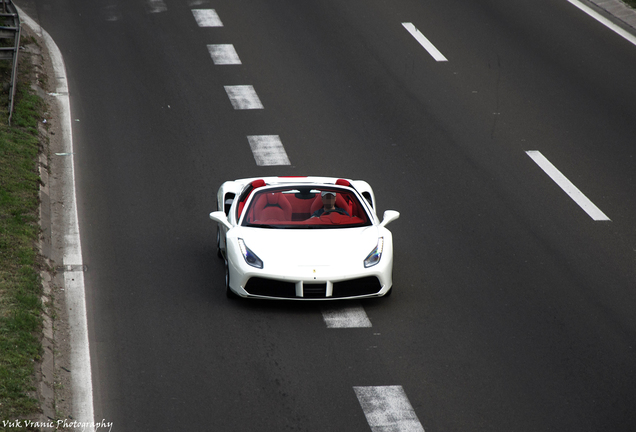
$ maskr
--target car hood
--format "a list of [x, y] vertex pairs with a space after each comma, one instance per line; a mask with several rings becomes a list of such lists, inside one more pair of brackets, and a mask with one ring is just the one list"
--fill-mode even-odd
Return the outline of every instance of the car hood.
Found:
[[377, 226], [357, 228], [321, 229], [274, 229], [241, 227], [233, 234], [237, 237], [243, 238], [247, 246], [266, 263], [275, 263], [287, 266], [302, 266], [361, 265], [366, 256], [375, 248], [378, 242], [379, 230]]

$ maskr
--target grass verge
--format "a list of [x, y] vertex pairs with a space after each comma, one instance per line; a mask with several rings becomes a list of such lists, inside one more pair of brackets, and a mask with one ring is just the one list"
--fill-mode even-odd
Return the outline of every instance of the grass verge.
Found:
[[[0, 97], [0, 190], [0, 430], [4, 430], [3, 421], [29, 418], [39, 412], [39, 403], [35, 398], [34, 368], [42, 353], [41, 338], [43, 305], [41, 301], [42, 289], [39, 271], [39, 256], [37, 244], [40, 232], [39, 223], [39, 187], [38, 156], [40, 149], [38, 134], [38, 122], [44, 111], [44, 103], [31, 89], [32, 66], [28, 60], [21, 59], [18, 70], [18, 79], [12, 126], [8, 126], [6, 84], [10, 79], [10, 61], [0, 61], [0, 80], [5, 86], [5, 90]], [[10, 428], [13, 432], [22, 428]]]

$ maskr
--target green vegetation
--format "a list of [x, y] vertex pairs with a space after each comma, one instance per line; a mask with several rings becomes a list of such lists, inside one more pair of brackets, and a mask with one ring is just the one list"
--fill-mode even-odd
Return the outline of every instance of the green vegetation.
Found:
[[8, 85], [11, 65], [9, 61], [0, 61], [0, 79], [3, 85], [0, 104], [0, 430], [2, 430], [2, 420], [26, 419], [39, 411], [39, 405], [35, 398], [34, 367], [41, 354], [42, 304], [41, 300], [42, 290], [39, 272], [40, 265], [37, 245], [40, 229], [38, 224], [40, 179], [38, 171], [38, 157], [40, 146], [38, 135], [38, 122], [44, 111], [44, 103], [31, 89], [30, 85], [33, 68], [28, 57], [20, 54], [21, 58], [12, 126], [8, 127]]

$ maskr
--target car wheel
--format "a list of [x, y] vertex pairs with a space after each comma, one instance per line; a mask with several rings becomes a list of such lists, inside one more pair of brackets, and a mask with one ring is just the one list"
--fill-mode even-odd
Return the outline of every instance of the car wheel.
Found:
[[216, 238], [217, 246], [217, 255], [219, 258], [223, 258], [223, 255], [220, 246], [220, 235], [221, 228], [219, 227], [217, 227], [217, 234]]
[[226, 294], [227, 298], [232, 299], [237, 299], [238, 297], [230, 288], [230, 277], [228, 261], [226, 259], [225, 262], [225, 278]]

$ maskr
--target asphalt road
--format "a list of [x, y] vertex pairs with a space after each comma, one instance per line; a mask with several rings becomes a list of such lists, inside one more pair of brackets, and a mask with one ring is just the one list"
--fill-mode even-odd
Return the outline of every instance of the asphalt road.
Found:
[[[631, 431], [636, 423], [636, 355], [635, 176], [636, 48], [563, 0], [336, 1], [174, 0], [27, 0], [21, 6], [53, 36], [66, 60], [73, 116], [78, 203], [83, 248], [93, 376], [95, 418], [114, 422], [113, 431], [369, 431], [374, 427], [354, 388], [401, 386], [417, 421], [427, 431]], [[225, 179], [271, 175], [320, 175], [365, 179], [374, 187], [380, 210], [400, 210], [402, 217], [391, 225], [395, 244], [394, 293], [391, 298], [360, 302], [373, 327], [341, 329], [326, 328], [322, 304], [234, 301], [225, 298], [222, 262], [216, 258], [215, 229], [207, 214], [215, 208], [215, 191]], [[539, 151], [612, 221], [594, 221], [525, 152]], [[257, 166], [246, 136], [252, 135], [279, 135], [291, 166]], [[252, 85], [264, 109], [234, 110], [223, 86]], [[208, 44], [233, 44], [241, 65], [214, 65]], [[410, 21], [449, 61], [437, 62], [405, 28]], [[215, 9], [223, 27], [198, 27], [191, 9]]]

